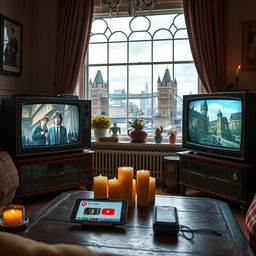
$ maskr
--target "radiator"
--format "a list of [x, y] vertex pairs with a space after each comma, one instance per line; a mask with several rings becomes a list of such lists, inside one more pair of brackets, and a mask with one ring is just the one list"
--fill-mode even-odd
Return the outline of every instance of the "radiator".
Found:
[[162, 176], [163, 158], [165, 156], [176, 155], [172, 152], [163, 151], [143, 150], [133, 150], [99, 149], [95, 149], [94, 168], [94, 175], [102, 175], [110, 177], [117, 177], [117, 173], [118, 167], [125, 166], [129, 166], [133, 167], [135, 171], [143, 169], [145, 170], [149, 170], [151, 176], [156, 177], [157, 181], [162, 180]]

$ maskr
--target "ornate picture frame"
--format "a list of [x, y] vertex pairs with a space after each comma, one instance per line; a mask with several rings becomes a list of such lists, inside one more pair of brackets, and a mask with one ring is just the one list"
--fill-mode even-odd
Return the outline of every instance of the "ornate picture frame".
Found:
[[20, 23], [8, 17], [1, 15], [1, 43], [0, 48], [1, 46], [0, 63], [0, 73], [10, 75], [16, 75], [20, 76], [22, 73], [22, 41], [23, 25]]
[[256, 70], [256, 21], [245, 21], [243, 22], [242, 35], [242, 69], [245, 70]]

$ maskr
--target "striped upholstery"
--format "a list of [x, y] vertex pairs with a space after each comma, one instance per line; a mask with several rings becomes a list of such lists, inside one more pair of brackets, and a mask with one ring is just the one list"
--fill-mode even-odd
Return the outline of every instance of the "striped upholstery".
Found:
[[246, 214], [245, 223], [245, 229], [246, 235], [252, 249], [253, 249], [254, 253], [256, 253], [256, 193], [255, 195], [248, 210]]
[[19, 184], [19, 180], [17, 170], [11, 158], [7, 152], [5, 151], [0, 151], [0, 206], [2, 206], [6, 204], [12, 200], [15, 194], [17, 188]]

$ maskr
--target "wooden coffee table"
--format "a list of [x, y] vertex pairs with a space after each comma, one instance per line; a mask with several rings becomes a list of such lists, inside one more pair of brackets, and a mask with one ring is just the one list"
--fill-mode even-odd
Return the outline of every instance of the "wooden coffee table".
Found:
[[[175, 196], [156, 196], [155, 203], [148, 207], [138, 208], [135, 206], [129, 208], [128, 223], [125, 225], [107, 228], [99, 227], [83, 227], [79, 224], [69, 222], [69, 218], [76, 198], [93, 198], [93, 192], [77, 191], [72, 191], [63, 193], [30, 217], [30, 225], [24, 230], [17, 232], [19, 235], [52, 244], [55, 243], [65, 243], [74, 244], [90, 248], [96, 251], [120, 254], [125, 255], [218, 255], [253, 255], [253, 254], [243, 235], [227, 204], [218, 200], [206, 198]], [[188, 226], [193, 229], [213, 229], [221, 232], [221, 236], [210, 233], [202, 232], [195, 233], [195, 238], [191, 241], [184, 238], [180, 233], [176, 236], [155, 235], [152, 228], [154, 205], [166, 205], [175, 206], [178, 210], [179, 220], [180, 224]]]

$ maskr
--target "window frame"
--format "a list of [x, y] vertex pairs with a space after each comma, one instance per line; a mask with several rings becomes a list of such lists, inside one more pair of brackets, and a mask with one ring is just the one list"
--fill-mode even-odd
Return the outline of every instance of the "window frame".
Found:
[[[132, 63], [126, 62], [128, 63], [109, 63], [109, 57], [107, 63], [95, 64], [89, 64], [89, 50], [86, 55], [83, 75], [81, 80], [79, 84], [84, 86], [79, 86], [78, 92], [81, 98], [89, 99], [89, 88], [88, 84], [89, 78], [88, 76], [89, 72], [89, 67], [96, 67], [103, 66], [107, 67], [107, 81], [109, 81], [109, 67], [114, 66], [121, 66], [144, 65], [151, 65], [151, 68], [155, 65], [172, 65], [171, 76], [174, 77], [174, 64], [194, 64], [194, 60], [188, 61], [174, 61], [174, 55], [175, 47], [172, 47], [172, 51], [173, 56], [171, 61], [167, 61], [155, 62], [153, 60], [153, 54], [151, 54], [151, 62]], [[184, 14], [183, 9], [179, 8], [180, 9], [172, 9], [158, 10], [152, 11], [149, 15], [148, 13], [144, 13], [145, 16], [153, 15], [157, 15], [176, 14], [176, 15], [172, 22], [173, 22], [176, 17], [180, 14]], [[100, 14], [96, 13], [94, 16], [94, 19], [100, 19], [109, 18], [109, 14]], [[126, 141], [131, 140], [129, 136], [122, 133], [119, 137], [121, 141]], [[153, 89], [154, 84], [153, 75], [153, 67], [151, 69], [151, 92], [153, 96]], [[198, 75], [197, 77], [197, 92], [200, 93], [202, 88], [200, 82]], [[154, 138], [153, 131], [152, 134], [148, 135], [147, 142], [154, 142], [153, 136]], [[152, 45], [154, 41], [163, 41], [166, 39], [155, 39], [151, 38], [151, 44]], [[151, 114], [152, 116], [154, 106], [153, 103], [153, 97], [151, 99]], [[124, 13], [119, 13], [117, 17], [128, 17], [128, 15]], [[127, 71], [127, 91], [129, 87], [129, 77], [128, 75], [129, 71]], [[168, 137], [166, 134], [163, 139], [163, 143], [168, 142]], [[181, 142], [182, 138], [180, 135], [178, 138], [178, 142]], [[108, 55], [109, 56], [109, 41], [105, 43], [108, 43]], [[127, 97], [126, 102], [128, 106], [129, 97]], [[175, 41], [180, 39], [171, 38], [171, 40]], [[127, 43], [128, 44], [133, 41], [122, 41]], [[127, 111], [127, 120], [129, 120], [129, 114]], [[189, 38], [181, 38], [180, 40], [184, 40]], [[134, 19], [139, 15], [134, 15]], [[151, 50], [153, 53], [153, 47], [151, 46]], [[153, 117], [152, 119], [152, 128], [153, 126]], [[154, 33], [159, 30], [158, 28]], [[144, 41], [149, 41], [147, 40], [141, 40]], [[121, 41], [117, 41], [120, 43]]]

